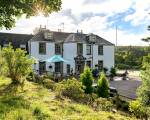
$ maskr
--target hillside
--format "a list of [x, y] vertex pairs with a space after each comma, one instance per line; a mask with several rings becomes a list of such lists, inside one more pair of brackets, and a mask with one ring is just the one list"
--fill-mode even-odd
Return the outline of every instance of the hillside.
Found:
[[0, 120], [67, 120], [117, 120], [133, 120], [132, 118], [121, 115], [119, 113], [115, 113], [100, 111], [95, 111], [91, 108], [89, 106], [76, 103], [68, 99], [61, 99], [61, 100], [55, 97], [55, 93], [35, 83], [30, 82], [26, 82], [24, 87], [24, 91], [23, 92], [19, 92], [12, 96], [11, 90], [8, 86], [10, 82], [9, 79], [0, 79]]

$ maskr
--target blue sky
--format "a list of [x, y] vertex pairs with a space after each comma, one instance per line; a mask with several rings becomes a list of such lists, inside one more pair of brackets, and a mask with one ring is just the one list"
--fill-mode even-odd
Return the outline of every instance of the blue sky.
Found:
[[150, 0], [62, 0], [62, 10], [57, 13], [53, 13], [47, 18], [46, 18], [42, 16], [32, 17], [29, 19], [25, 19], [27, 18], [23, 17], [17, 20], [16, 27], [15, 27], [10, 30], [8, 30], [2, 29], [1, 32], [25, 33], [31, 34], [35, 28], [35, 27], [39, 27], [41, 25], [45, 26], [46, 25], [48, 29], [57, 31], [58, 29], [62, 29], [61, 23], [64, 23], [64, 31], [67, 32], [76, 32], [78, 28], [80, 32], [82, 29], [83, 33], [92, 33], [97, 34], [102, 37], [113, 43], [115, 43], [115, 38], [116, 40], [115, 33], [116, 33], [115, 28], [117, 24], [118, 32], [118, 45], [147, 45], [147, 43], [142, 42], [141, 39], [142, 38], [149, 35], [150, 36], [149, 32], [147, 31], [147, 27], [150, 22], [150, 15], [147, 14], [150, 13]]

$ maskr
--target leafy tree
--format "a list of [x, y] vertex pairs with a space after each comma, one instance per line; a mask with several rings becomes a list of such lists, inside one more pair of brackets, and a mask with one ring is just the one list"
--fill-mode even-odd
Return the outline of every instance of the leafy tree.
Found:
[[61, 0], [0, 0], [0, 26], [1, 28], [4, 27], [7, 29], [8, 29], [12, 28], [15, 24], [16, 20], [16, 16], [18, 18], [22, 16], [23, 14], [27, 16], [26, 17], [34, 16], [39, 14], [40, 13], [44, 13], [45, 17], [46, 16], [50, 13], [54, 11], [59, 11], [61, 7]]
[[5, 64], [5, 71], [7, 75], [7, 76], [11, 78], [13, 84], [17, 84], [17, 85], [21, 84], [20, 85], [24, 83], [24, 81], [29, 74], [32, 70], [32, 65], [34, 61], [31, 59], [26, 55], [26, 51], [22, 50], [19, 48], [15, 50], [13, 49], [11, 45], [8, 46], [10, 47], [3, 48], [1, 53], [3, 58], [4, 58], [3, 64]]
[[150, 65], [150, 54], [146, 55], [148, 56], [143, 56], [142, 67], [144, 70], [149, 63]]
[[139, 99], [142, 104], [142, 105], [150, 107], [150, 64], [147, 64], [146, 68], [144, 68], [146, 69], [141, 72], [142, 84], [138, 89], [137, 94]]
[[85, 89], [85, 93], [92, 93], [92, 89], [93, 91], [92, 87], [93, 81], [92, 73], [89, 67], [85, 67], [84, 71], [80, 76], [80, 80], [85, 87], [84, 91]]
[[107, 79], [104, 73], [101, 73], [100, 77], [98, 81], [98, 88], [97, 93], [98, 91], [98, 96], [101, 97], [105, 98], [109, 97], [109, 84]]

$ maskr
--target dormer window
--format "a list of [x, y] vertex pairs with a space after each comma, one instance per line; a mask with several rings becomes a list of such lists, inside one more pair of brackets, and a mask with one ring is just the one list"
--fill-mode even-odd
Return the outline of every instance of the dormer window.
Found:
[[89, 37], [89, 39], [88, 39], [90, 43], [95, 43], [96, 41], [96, 35], [92, 34], [90, 34]]
[[53, 38], [53, 33], [48, 31], [47, 30], [44, 34], [44, 38], [48, 40], [52, 40]]

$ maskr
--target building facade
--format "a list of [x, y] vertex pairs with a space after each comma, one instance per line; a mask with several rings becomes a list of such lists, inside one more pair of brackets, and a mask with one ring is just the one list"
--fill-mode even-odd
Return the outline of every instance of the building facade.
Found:
[[[32, 38], [29, 42], [28, 40], [29, 51], [30, 55], [35, 58], [38, 62], [33, 65], [34, 69], [39, 73], [49, 72], [60, 73], [64, 75], [70, 74], [72, 72], [75, 74], [79, 74], [83, 72], [83, 70], [86, 65], [90, 67], [92, 69], [96, 67], [101, 71], [102, 71], [104, 67], [108, 69], [108, 73], [110, 71], [111, 67], [114, 67], [114, 44], [113, 44], [102, 38], [98, 36], [93, 34], [73, 33], [58, 32], [46, 30], [44, 30], [39, 32], [34, 36]], [[55, 55], [59, 55], [68, 62], [48, 62], [46, 61]]]

